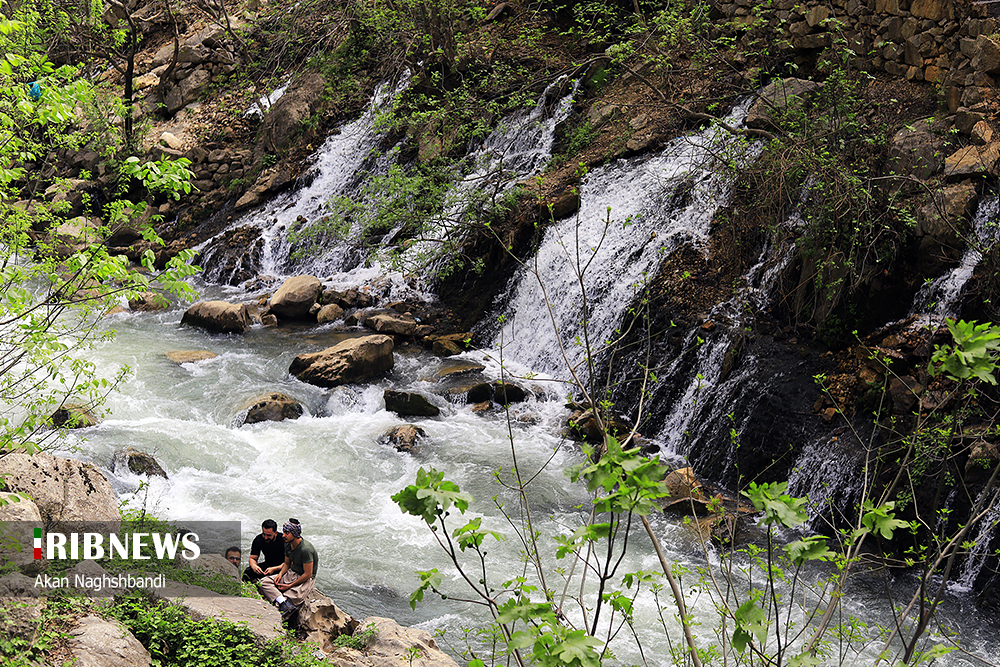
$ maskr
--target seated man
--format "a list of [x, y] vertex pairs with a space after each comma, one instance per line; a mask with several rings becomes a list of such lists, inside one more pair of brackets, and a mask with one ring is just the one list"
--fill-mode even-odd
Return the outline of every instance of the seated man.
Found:
[[273, 519], [266, 519], [262, 524], [262, 533], [256, 536], [252, 542], [249, 559], [249, 566], [243, 572], [243, 581], [250, 582], [256, 582], [264, 576], [265, 568], [278, 567], [284, 562], [284, 542], [278, 538], [277, 525]]
[[225, 558], [235, 566], [238, 568], [241, 562], [241, 556], [242, 552], [240, 548], [236, 546], [232, 546], [226, 550], [225, 554]]
[[278, 606], [284, 620], [290, 618], [313, 589], [318, 568], [318, 555], [314, 547], [307, 541], [301, 537], [301, 525], [289, 521], [283, 525], [283, 537], [285, 544], [285, 557], [283, 565], [265, 570], [266, 577], [260, 581], [260, 589], [266, 599]]

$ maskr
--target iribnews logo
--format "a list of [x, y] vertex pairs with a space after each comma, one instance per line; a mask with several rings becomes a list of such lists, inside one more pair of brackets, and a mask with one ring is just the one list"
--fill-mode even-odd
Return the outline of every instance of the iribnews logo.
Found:
[[[137, 532], [105, 535], [97, 532], [49, 532], [44, 535], [44, 556], [49, 560], [101, 560], [105, 558], [118, 558], [128, 560], [176, 559], [178, 553], [186, 560], [196, 560], [201, 554], [200, 539], [197, 533], [189, 531], [182, 533]], [[43, 537], [41, 528], [35, 527], [34, 532], [34, 560], [40, 560], [43, 556]]]

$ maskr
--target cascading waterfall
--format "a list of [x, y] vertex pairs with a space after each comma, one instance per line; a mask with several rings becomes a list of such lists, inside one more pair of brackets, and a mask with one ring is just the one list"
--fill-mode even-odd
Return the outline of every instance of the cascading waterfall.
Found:
[[[733, 138], [718, 127], [710, 127], [697, 135], [675, 139], [658, 155], [619, 160], [587, 173], [580, 188], [579, 213], [551, 225], [534, 257], [516, 279], [501, 309], [503, 324], [489, 336], [505, 358], [512, 359], [534, 371], [564, 376], [567, 365], [579, 365], [585, 353], [582, 344], [563, 346], [560, 341], [588, 340], [594, 350], [613, 337], [623, 312], [661, 261], [686, 241], [705, 242], [714, 213], [727, 199], [728, 179], [719, 173], [717, 156]], [[736, 108], [726, 122], [737, 125], [746, 114], [746, 105]], [[750, 159], [756, 148], [751, 146], [741, 159]]]
[[[359, 118], [345, 125], [327, 139], [313, 157], [314, 162], [309, 174], [311, 181], [308, 186], [280, 195], [258, 210], [236, 221], [230, 228], [251, 227], [260, 228], [263, 246], [258, 265], [251, 267], [252, 272], [276, 276], [286, 275], [292, 271], [314, 273], [318, 275], [352, 269], [363, 259], [350, 244], [337, 244], [321, 256], [295, 259], [287, 232], [294, 226], [307, 226], [325, 217], [329, 211], [327, 204], [332, 196], [352, 194], [371, 173], [386, 173], [392, 156], [376, 150], [383, 138], [377, 127], [378, 114], [392, 104], [408, 83], [405, 75], [399, 84], [383, 83], [378, 86], [369, 106]], [[207, 267], [204, 278], [217, 283], [230, 283], [230, 275], [220, 275], [214, 256], [225, 249], [219, 241], [225, 234], [205, 242], [199, 249], [201, 263]]]
[[[521, 405], [511, 425], [501, 411], [477, 414], [435, 377], [448, 362], [414, 348], [398, 349], [394, 371], [373, 384], [324, 390], [292, 379], [286, 371], [293, 356], [330, 346], [346, 335], [326, 328], [253, 328], [242, 336], [216, 336], [179, 324], [182, 307], [155, 313], [123, 313], [107, 320], [119, 331], [118, 340], [95, 351], [94, 362], [110, 375], [120, 362], [134, 367], [135, 375], [109, 403], [113, 416], [86, 432], [70, 434], [68, 455], [88, 458], [105, 467], [124, 498], [168, 519], [241, 520], [247, 543], [264, 518], [300, 518], [307, 536], [323, 555], [318, 587], [354, 616], [381, 615], [431, 630], [444, 626], [452, 637], [476, 622], [467, 606], [429, 596], [412, 612], [406, 600], [416, 581], [412, 571], [440, 568], [451, 590], [462, 590], [423, 522], [402, 514], [388, 497], [413, 480], [419, 467], [436, 467], [479, 500], [469, 514], [483, 518], [483, 528], [508, 534], [508, 541], [489, 548], [504, 577], [519, 576], [523, 565], [506, 519], [488, 499], [517, 506], [517, 498], [492, 483], [494, 472], [512, 467], [511, 437], [519, 466], [536, 476], [529, 493], [545, 535], [565, 534], [586, 520], [587, 491], [566, 482], [562, 470], [581, 459], [579, 449], [561, 436], [567, 414], [563, 400], [538, 392]], [[713, 214], [726, 199], [726, 180], [714, 174], [713, 153], [726, 136], [713, 128], [673, 143], [660, 155], [617, 161], [591, 172], [583, 182], [580, 214], [550, 227], [534, 264], [552, 301], [559, 337], [572, 341], [585, 315], [597, 345], [613, 335], [636, 291], [667, 254], [685, 242], [704, 243]], [[323, 276], [352, 267], [349, 248], [338, 248], [308, 264], [291, 261], [283, 230], [300, 216], [310, 221], [322, 219], [330, 194], [349, 192], [374, 169], [370, 150], [379, 143], [371, 118], [378, 101], [364, 118], [346, 126], [321, 151], [312, 184], [236, 224], [260, 227], [267, 245], [257, 270], [277, 275], [308, 270]], [[748, 354], [728, 377], [724, 369], [734, 340], [721, 333], [704, 341], [692, 334], [672, 371], [687, 374], [682, 397], [674, 397], [653, 440], [666, 452], [691, 457], [687, 442], [708, 439], [705, 423], [725, 424], [726, 405], [737, 400], [755, 409], [743, 396], [753, 390], [758, 362]], [[482, 146], [480, 163], [459, 187], [474, 187], [502, 169], [501, 188], [529, 175], [547, 159], [555, 126], [568, 110], [567, 96], [554, 104], [551, 92], [542, 105], [502, 127]], [[565, 368], [536, 278], [527, 272], [516, 281], [506, 311], [508, 321], [494, 336], [504, 358], [534, 372], [561, 374]], [[746, 310], [764, 309], [793, 250], [787, 246], [767, 250], [746, 277], [746, 288], [709, 314], [738, 333]], [[382, 394], [388, 388], [421, 391], [443, 410], [441, 418], [416, 420], [426, 434], [413, 452], [398, 452], [382, 442], [383, 433], [403, 420], [384, 409]], [[296, 421], [235, 426], [233, 419], [246, 399], [272, 390], [288, 394], [305, 404], [306, 414]], [[650, 518], [671, 559], [693, 570], [711, 562], [681, 522], [657, 515]], [[113, 466], [115, 452], [127, 444], [154, 454], [170, 475], [138, 490], [141, 478]], [[656, 556], [636, 539], [623, 571], [655, 570]], [[690, 612], [704, 628], [714, 629], [718, 611], [708, 597], [690, 600]], [[217, 358], [176, 366], [162, 355], [168, 350], [209, 349]], [[649, 598], [639, 598], [634, 609], [637, 628], [658, 625], [661, 611]], [[597, 253], [584, 280], [588, 303], [585, 314], [576, 293], [577, 249], [585, 258]], [[484, 363], [486, 380], [500, 377], [496, 350], [464, 353], [462, 359]], [[247, 298], [242, 288], [201, 285], [205, 298]], [[622, 635], [611, 648], [624, 662], [637, 663], [642, 659]], [[647, 656], [668, 656], [676, 646], [660, 636], [643, 647]], [[871, 599], [860, 596], [848, 613], [870, 614]], [[987, 642], [969, 647], [994, 660], [998, 650]], [[378, 270], [354, 268], [350, 276], [355, 285]], [[568, 359], [578, 363], [582, 350], [571, 346]], [[746, 110], [741, 108], [728, 121], [734, 125]], [[213, 275], [210, 280], [226, 284], [229, 276]], [[499, 153], [500, 163], [485, 156]]]
[[982, 199], [972, 220], [970, 242], [958, 265], [931, 282], [923, 286], [915, 296], [911, 310], [911, 315], [920, 315], [920, 324], [929, 320], [941, 323], [945, 318], [957, 316], [963, 289], [972, 276], [984, 255], [1000, 238], [1000, 222], [997, 215], [1000, 210], [1000, 197], [994, 194]]
[[[970, 591], [980, 574], [990, 552], [990, 546], [993, 541], [997, 527], [1000, 522], [1000, 499], [995, 489], [988, 489], [983, 491], [977, 502], [986, 508], [985, 514], [976, 528], [976, 534], [971, 540], [972, 545], [962, 562], [961, 568], [953, 583], [961, 591]], [[989, 492], [989, 497], [983, 497]]]

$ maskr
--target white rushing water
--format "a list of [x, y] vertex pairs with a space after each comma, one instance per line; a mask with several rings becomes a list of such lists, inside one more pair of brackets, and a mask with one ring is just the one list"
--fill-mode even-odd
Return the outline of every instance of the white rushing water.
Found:
[[994, 194], [982, 199], [972, 220], [968, 247], [962, 256], [957, 266], [947, 271], [936, 279], [922, 286], [915, 296], [910, 314], [922, 315], [917, 325], [924, 324], [929, 320], [941, 322], [948, 317], [956, 317], [961, 295], [965, 286], [984, 256], [1000, 238], [1000, 219], [997, 214], [1000, 209], [1000, 197]]
[[[624, 311], [667, 255], [688, 240], [700, 245], [706, 241], [714, 212], [727, 201], [728, 183], [716, 160], [733, 140], [719, 128], [711, 127], [696, 135], [674, 139], [660, 154], [616, 161], [587, 173], [580, 188], [579, 212], [550, 226], [534, 257], [529, 259], [503, 309], [503, 320], [493, 338], [494, 349], [534, 371], [564, 375], [566, 367], [559, 341], [570, 341], [564, 347], [569, 364], [579, 364], [584, 356], [582, 342], [586, 335], [595, 350], [612, 338]], [[739, 106], [726, 121], [738, 125], [747, 109]]]
[[[407, 603], [419, 570], [440, 569], [451, 596], [468, 594], [429, 531], [417, 518], [403, 514], [389, 497], [413, 481], [419, 467], [436, 467], [478, 500], [470, 514], [509, 538], [488, 548], [499, 581], [524, 573], [520, 542], [492, 498], [515, 512], [517, 497], [494, 481], [495, 474], [506, 480], [513, 462], [512, 441], [523, 476], [536, 475], [527, 492], [544, 538], [542, 553], [552, 553], [555, 534], [568, 534], [586, 520], [587, 491], [564, 478], [563, 469], [582, 459], [578, 446], [562, 437], [568, 412], [561, 392], [543, 388], [517, 407], [509, 424], [502, 409], [480, 414], [450, 393], [456, 381], [438, 380], [436, 373], [446, 361], [417, 349], [397, 349], [395, 370], [375, 383], [326, 390], [300, 382], [287, 373], [294, 356], [323, 349], [343, 338], [329, 326], [254, 327], [244, 335], [214, 335], [180, 324], [184, 304], [159, 313], [124, 313], [107, 319], [118, 339], [97, 349], [92, 359], [109, 376], [121, 363], [131, 366], [135, 374], [108, 403], [112, 414], [99, 425], [70, 435], [68, 454], [103, 465], [121, 497], [167, 519], [241, 521], [245, 548], [263, 520], [297, 517], [320, 554], [319, 588], [355, 617], [389, 616], [404, 624], [447, 631], [443, 645], [455, 649], [462, 631], [482, 617], [469, 605], [428, 594], [414, 612]], [[710, 167], [714, 129], [674, 143], [659, 155], [616, 162], [593, 171], [583, 183], [580, 216], [550, 228], [537, 260], [565, 343], [579, 334], [580, 309], [566, 261], [578, 249], [598, 248], [588, 315], [596, 343], [612, 334], [638, 283], [682, 240], [705, 241], [712, 214], [725, 201], [726, 185]], [[239, 223], [261, 226], [269, 247], [263, 269], [279, 277], [304, 268], [289, 262], [284, 227], [299, 216], [318, 220], [331, 189], [341, 192], [371, 165], [374, 128], [368, 116], [346, 127], [320, 151], [313, 185], [281, 198]], [[538, 373], [565, 374], [552, 324], [531, 275], [519, 281], [501, 334], [504, 361]], [[721, 576], [718, 553], [704, 550], [681, 519], [657, 514], [651, 520], [669, 559], [691, 571], [683, 577], [702, 646], [716, 641], [717, 609], [707, 589], [694, 586], [698, 568]], [[671, 638], [657, 632], [662, 611], [653, 597], [645, 594], [635, 601], [635, 625], [645, 639], [641, 656], [625, 630], [611, 646], [622, 664], [673, 664], [669, 657], [681, 641], [670, 600], [660, 598]], [[427, 434], [413, 452], [399, 452], [380, 441], [385, 430], [406, 421], [385, 410], [382, 395], [386, 388], [421, 391], [443, 410], [440, 417], [413, 419]], [[499, 142], [527, 136], [525, 161], [514, 170], [519, 177], [543, 164], [558, 115], [566, 111], [565, 97], [542, 117], [526, 115], [522, 133], [511, 123], [493, 137]], [[237, 426], [234, 421], [247, 399], [276, 390], [303, 402], [307, 413], [295, 421]], [[994, 636], [969, 614], [966, 597], [948, 599], [948, 621], [960, 630], [965, 647], [994, 661], [1000, 660]], [[861, 579], [845, 600], [846, 612], [885, 626], [891, 620], [880, 583]], [[154, 454], [170, 478], [143, 480], [111, 467], [116, 451], [128, 446]], [[341, 249], [309, 265], [336, 287], [361, 284], [376, 275], [375, 268], [343, 270]], [[739, 301], [719, 308], [765, 301], [784, 254], [755, 266]], [[644, 535], [637, 530], [619, 572], [658, 570], [658, 560]], [[259, 295], [241, 289], [200, 284], [203, 297], [247, 302]], [[485, 380], [500, 378], [497, 349], [463, 354], [463, 359], [483, 363]], [[166, 351], [203, 349], [219, 355], [212, 359], [178, 366], [167, 360]], [[881, 647], [873, 641], [857, 661], [868, 664]], [[721, 363], [706, 345], [705, 372]], [[549, 576], [558, 581], [557, 568], [568, 563], [549, 559]], [[948, 664], [963, 664], [963, 658], [952, 655]], [[608, 206], [615, 222], [605, 226]], [[498, 165], [483, 159], [487, 172]]]

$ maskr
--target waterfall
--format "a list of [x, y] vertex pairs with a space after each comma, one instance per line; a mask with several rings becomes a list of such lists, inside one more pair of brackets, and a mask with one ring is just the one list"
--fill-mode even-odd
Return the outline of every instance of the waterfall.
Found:
[[[971, 541], [972, 545], [962, 562], [960, 571], [955, 579], [954, 586], [960, 591], [971, 591], [976, 580], [980, 575], [987, 559], [991, 554], [990, 548], [996, 535], [996, 529], [1000, 519], [1000, 504], [997, 491], [991, 489], [990, 492], [993, 496], [989, 503], [984, 505], [986, 512], [976, 529], [976, 535]], [[983, 491], [976, 503], [984, 502]]]
[[949, 317], [953, 318], [958, 316], [962, 291], [984, 256], [1000, 238], [1000, 222], [997, 215], [1000, 210], [1000, 197], [991, 194], [980, 202], [971, 224], [970, 242], [958, 265], [934, 280], [922, 286], [915, 296], [910, 314], [921, 316], [916, 326], [926, 324], [928, 320], [940, 322]]
[[353, 194], [371, 173], [385, 173], [392, 158], [391, 154], [376, 151], [385, 138], [378, 128], [378, 115], [389, 107], [408, 84], [406, 75], [399, 84], [383, 83], [378, 86], [369, 105], [360, 117], [344, 125], [327, 139], [311, 158], [312, 165], [306, 178], [308, 185], [276, 197], [260, 208], [234, 222], [227, 231], [199, 246], [199, 262], [206, 267], [205, 279], [219, 283], [233, 283], [234, 270], [223, 275], [222, 270], [226, 265], [219, 257], [226, 252], [225, 240], [233, 230], [248, 228], [259, 231], [262, 243], [250, 266], [240, 265], [237, 269], [251, 273], [277, 276], [308, 272], [318, 275], [355, 268], [363, 258], [352, 244], [337, 243], [321, 256], [295, 259], [288, 233], [293, 226], [306, 226], [322, 221], [329, 211], [327, 204], [332, 196]]
[[[500, 326], [491, 326], [487, 334], [497, 352], [535, 372], [563, 374], [567, 365], [578, 365], [584, 357], [584, 339], [595, 350], [615, 335], [623, 314], [645, 281], [668, 254], [689, 240], [700, 246], [706, 241], [714, 212], [728, 200], [728, 178], [720, 173], [717, 155], [738, 140], [714, 125], [693, 136], [676, 138], [658, 155], [618, 160], [587, 173], [580, 187], [580, 211], [548, 228], [537, 252], [512, 283], [512, 287], [498, 305]], [[747, 106], [739, 106], [726, 121], [735, 126], [745, 115]], [[749, 160], [757, 148], [751, 144], [737, 160]]]

